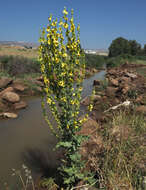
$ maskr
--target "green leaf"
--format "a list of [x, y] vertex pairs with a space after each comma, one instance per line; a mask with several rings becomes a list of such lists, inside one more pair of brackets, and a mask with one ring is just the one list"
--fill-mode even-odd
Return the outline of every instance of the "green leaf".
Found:
[[59, 147], [68, 148], [72, 147], [72, 142], [59, 142], [58, 144], [57, 142], [56, 148], [61, 148]]

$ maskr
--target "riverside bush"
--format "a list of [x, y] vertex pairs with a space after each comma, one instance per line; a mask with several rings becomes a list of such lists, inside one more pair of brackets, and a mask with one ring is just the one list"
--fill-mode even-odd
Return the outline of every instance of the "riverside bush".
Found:
[[105, 63], [105, 56], [90, 54], [85, 54], [85, 61], [86, 67], [91, 68], [103, 68]]
[[[82, 84], [85, 74], [85, 56], [83, 51], [81, 48], [79, 34], [80, 36], [80, 26], [78, 25], [76, 30], [74, 22], [73, 9], [71, 13], [71, 18], [68, 17], [68, 13], [65, 7], [63, 11], [63, 17], [59, 21], [52, 18], [52, 14], [48, 19], [49, 22], [47, 28], [42, 30], [42, 34], [40, 38], [39, 54], [39, 58], [41, 66], [41, 70], [44, 82], [44, 95], [42, 103], [43, 112], [46, 120], [52, 132], [58, 139], [57, 148], [62, 148], [64, 152], [64, 159], [59, 169], [59, 172], [62, 178], [64, 184], [67, 189], [69, 189], [79, 182], [81, 180], [87, 183], [94, 181], [93, 176], [91, 173], [83, 171], [84, 169], [84, 163], [81, 159], [79, 151], [81, 144], [88, 137], [82, 135], [78, 133], [80, 131], [82, 123], [86, 120], [87, 115], [81, 120], [78, 119], [80, 107], [81, 94], [82, 90]], [[53, 117], [57, 124], [57, 127], [54, 127], [48, 118], [47, 111], [47, 106], [51, 110]], [[89, 108], [91, 110], [93, 106], [91, 104]]]
[[40, 66], [39, 62], [35, 59], [31, 59], [23, 57], [17, 56], [0, 56], [0, 69], [2, 72], [6, 72], [11, 76], [16, 76], [25, 74], [30, 73], [40, 73]]

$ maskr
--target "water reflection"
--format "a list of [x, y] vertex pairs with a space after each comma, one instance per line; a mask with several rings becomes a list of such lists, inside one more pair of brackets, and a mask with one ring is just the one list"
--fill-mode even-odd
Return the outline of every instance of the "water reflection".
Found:
[[[54, 137], [51, 133], [47, 125], [44, 120], [42, 113], [41, 104], [41, 98], [36, 98], [28, 101], [28, 105], [29, 105], [26, 109], [19, 112], [19, 116], [17, 119], [11, 120], [0, 121], [0, 184], [6, 181], [10, 184], [14, 183], [14, 179], [10, 176], [11, 174], [11, 169], [14, 168], [18, 169], [21, 168], [22, 164], [26, 162], [26, 163], [32, 167], [33, 173], [40, 172], [43, 170], [47, 173], [52, 172], [58, 163], [57, 159], [58, 157], [57, 153], [53, 152], [52, 150], [56, 143], [56, 139]], [[83, 98], [86, 96], [91, 94], [93, 85], [93, 80], [98, 79], [103, 79], [106, 71], [102, 71], [89, 78], [84, 80], [82, 96]], [[35, 167], [38, 170], [34, 170]]]

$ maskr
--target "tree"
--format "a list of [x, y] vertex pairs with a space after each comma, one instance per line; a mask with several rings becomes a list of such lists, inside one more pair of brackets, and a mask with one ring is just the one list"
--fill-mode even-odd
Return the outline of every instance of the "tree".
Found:
[[116, 40], [113, 40], [109, 48], [109, 57], [113, 57], [124, 54], [130, 54], [130, 45], [128, 40], [121, 37], [118, 38], [114, 39]]
[[131, 40], [129, 41], [130, 49], [131, 53], [130, 51], [131, 55], [139, 55], [137, 54], [141, 53], [141, 45], [135, 40]]
[[144, 55], [146, 55], [146, 45], [145, 43], [143, 50]]

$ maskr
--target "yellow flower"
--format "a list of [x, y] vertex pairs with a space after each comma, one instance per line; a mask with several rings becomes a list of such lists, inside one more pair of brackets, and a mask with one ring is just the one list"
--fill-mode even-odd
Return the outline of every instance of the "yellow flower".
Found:
[[69, 76], [73, 76], [73, 73], [69, 73]]
[[57, 23], [58, 22], [53, 21], [51, 25], [55, 27]]
[[41, 66], [41, 71], [44, 72], [45, 70], [45, 65], [43, 63]]
[[67, 29], [69, 25], [66, 23], [64, 23], [64, 28]]
[[58, 84], [59, 86], [64, 87], [65, 86], [64, 81], [59, 81]]
[[62, 69], [63, 68], [67, 65], [63, 62], [61, 64]]
[[64, 53], [63, 56], [64, 58], [67, 57], [67, 53]]
[[61, 101], [66, 102], [66, 97], [63, 97], [62, 96]]
[[50, 31], [50, 27], [48, 26], [46, 30], [48, 33]]
[[44, 83], [47, 84], [49, 83], [49, 81], [45, 75], [44, 79]]
[[50, 21], [52, 20], [52, 15], [49, 15], [51, 16], [47, 19]]
[[66, 128], [69, 129], [69, 125], [68, 124]]
[[89, 111], [92, 111], [93, 107], [93, 105], [91, 103], [88, 107]]
[[68, 13], [66, 9], [64, 9], [63, 12], [63, 14], [68, 15]]
[[74, 100], [71, 100], [70, 104], [71, 103], [73, 106], [75, 104]]
[[49, 89], [48, 88], [44, 88], [45, 92], [48, 93], [49, 91]]
[[49, 38], [48, 40], [48, 45], [52, 44], [51, 43], [51, 40]]
[[60, 21], [59, 25], [63, 25], [63, 23], [64, 22]]
[[53, 101], [49, 98], [47, 98], [47, 103], [50, 105], [52, 102]]
[[56, 63], [59, 63], [59, 59], [56, 57], [55, 59]]
[[77, 55], [80, 56], [80, 52], [78, 52]]

